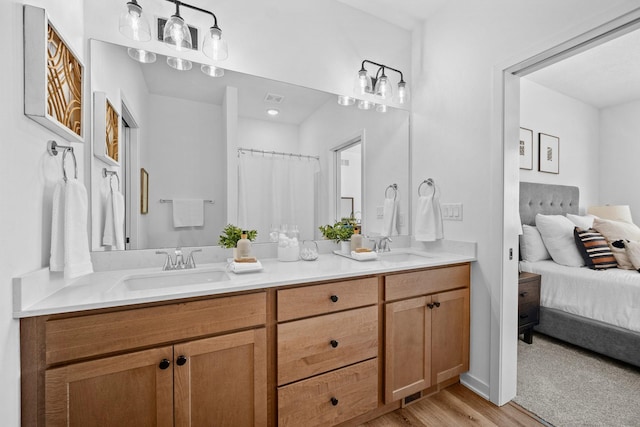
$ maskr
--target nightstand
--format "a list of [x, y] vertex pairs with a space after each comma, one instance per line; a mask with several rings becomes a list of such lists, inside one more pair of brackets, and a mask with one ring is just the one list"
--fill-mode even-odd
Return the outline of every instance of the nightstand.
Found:
[[541, 276], [538, 274], [524, 272], [519, 274], [518, 287], [518, 334], [524, 334], [524, 341], [529, 344], [532, 344], [533, 334], [533, 327], [539, 324], [540, 312], [540, 294]]

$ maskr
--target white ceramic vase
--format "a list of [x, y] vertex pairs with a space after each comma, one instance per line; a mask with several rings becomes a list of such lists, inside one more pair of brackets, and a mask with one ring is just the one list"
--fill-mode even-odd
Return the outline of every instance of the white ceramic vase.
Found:
[[340, 249], [342, 253], [349, 254], [351, 251], [350, 245], [350, 241], [346, 240], [348, 241], [340, 241]]

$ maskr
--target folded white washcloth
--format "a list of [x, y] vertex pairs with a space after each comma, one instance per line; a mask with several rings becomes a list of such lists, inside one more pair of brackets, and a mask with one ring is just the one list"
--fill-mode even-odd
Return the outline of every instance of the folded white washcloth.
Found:
[[117, 189], [112, 189], [107, 195], [105, 203], [105, 223], [103, 235], [103, 245], [107, 246], [111, 246], [118, 250], [125, 250], [124, 239], [124, 197]]
[[64, 270], [64, 226], [65, 198], [66, 185], [64, 181], [60, 181], [55, 185], [53, 196], [52, 219], [51, 247], [50, 258], [50, 271], [63, 272]]
[[204, 199], [173, 199], [173, 223], [174, 227], [198, 227], [204, 225]]
[[436, 189], [431, 195], [419, 196], [417, 203], [415, 226], [415, 241], [434, 241], [439, 239], [443, 239], [443, 226], [439, 196]]
[[263, 268], [261, 263], [258, 259], [258, 261], [249, 263], [247, 262], [236, 262], [234, 261], [230, 263], [230, 270], [235, 273], [244, 273], [248, 272], [259, 271]]
[[89, 249], [87, 226], [88, 204], [88, 200], [86, 190], [83, 184], [76, 179], [70, 179], [65, 183], [66, 188], [64, 199], [64, 274], [65, 278], [73, 278], [93, 272]]
[[378, 259], [377, 258], [377, 253], [375, 252], [359, 252], [351, 251], [350, 255], [353, 259], [361, 261]]

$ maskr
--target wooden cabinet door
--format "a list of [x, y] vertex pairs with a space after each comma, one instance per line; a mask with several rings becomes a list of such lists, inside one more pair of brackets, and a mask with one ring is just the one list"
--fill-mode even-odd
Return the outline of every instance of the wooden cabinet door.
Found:
[[395, 401], [431, 386], [431, 311], [426, 305], [431, 302], [431, 297], [421, 297], [386, 304], [385, 323], [385, 335], [386, 339], [385, 348], [385, 404]]
[[47, 370], [45, 374], [45, 414], [47, 426], [113, 427], [173, 426], [173, 366], [172, 347], [165, 347], [68, 365]]
[[432, 322], [432, 383], [437, 384], [469, 370], [469, 288], [432, 295], [433, 310], [431, 310]]
[[175, 423], [176, 427], [187, 426], [262, 426], [267, 424], [267, 389], [266, 336], [265, 329], [261, 328], [174, 345], [175, 409]]

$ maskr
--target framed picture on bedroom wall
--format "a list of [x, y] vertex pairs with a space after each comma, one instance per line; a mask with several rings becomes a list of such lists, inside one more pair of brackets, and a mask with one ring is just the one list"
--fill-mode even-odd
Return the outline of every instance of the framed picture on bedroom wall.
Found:
[[554, 136], [543, 133], [539, 133], [539, 161], [538, 170], [541, 172], [559, 174], [559, 138]]
[[520, 169], [533, 170], [533, 131], [529, 129], [520, 127], [519, 148], [519, 159]]

